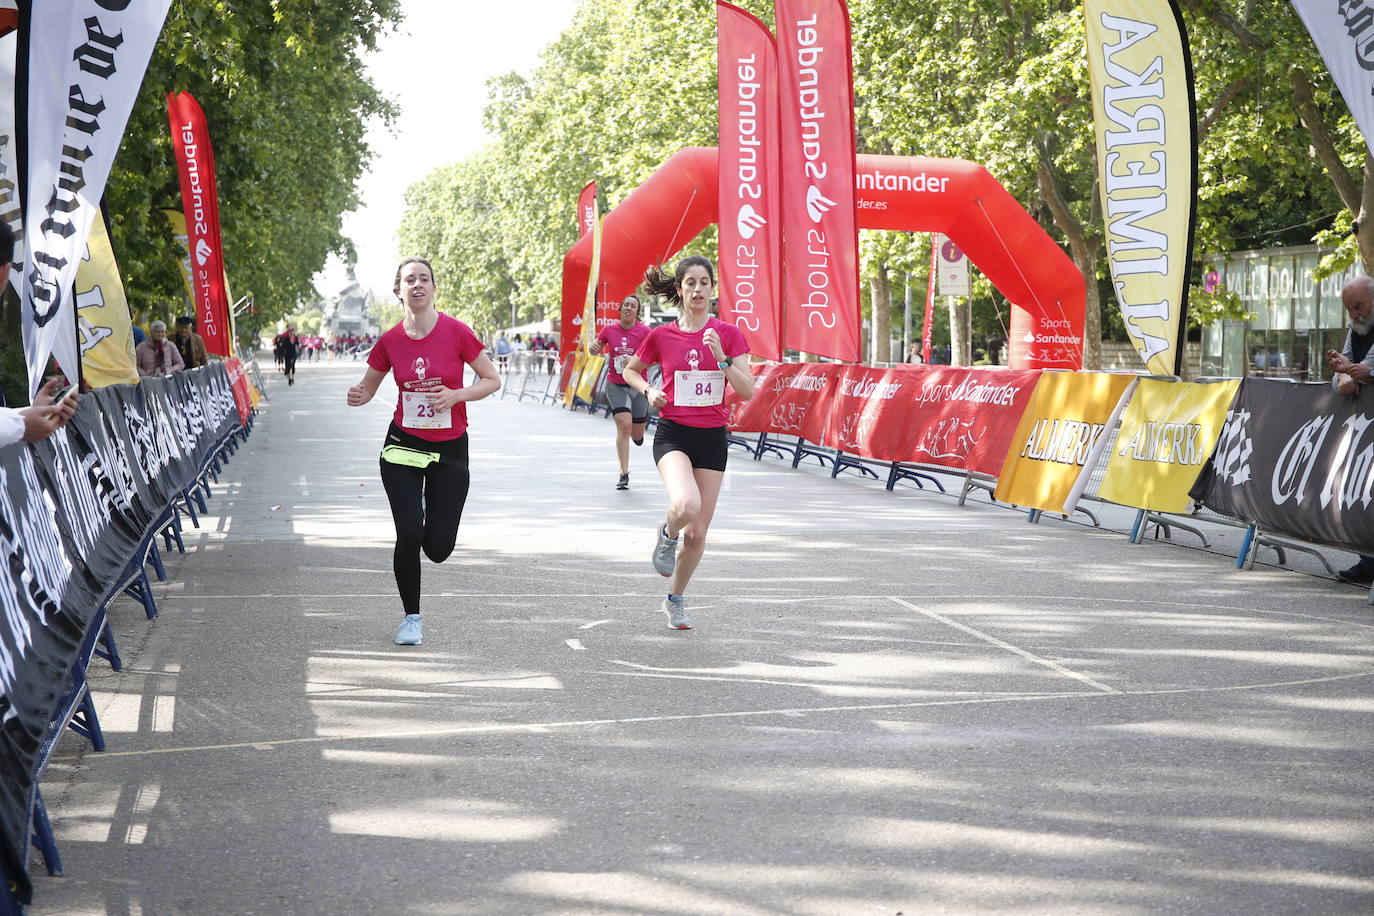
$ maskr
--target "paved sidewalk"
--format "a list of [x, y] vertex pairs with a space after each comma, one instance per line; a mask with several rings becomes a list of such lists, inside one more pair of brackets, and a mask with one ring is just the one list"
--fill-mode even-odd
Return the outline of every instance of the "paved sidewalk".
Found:
[[634, 450], [630, 491], [616, 492], [611, 422], [509, 397], [472, 405], [472, 492], [454, 557], [424, 571], [425, 645], [408, 649], [390, 644], [400, 611], [390, 570], [392, 527], [375, 466], [393, 389], [362, 410], [343, 406], [364, 365], [301, 363], [295, 387], [269, 375], [270, 407], [230, 465], [185, 556], [172, 555], [156, 622], [122, 599], [111, 611], [127, 671], [92, 665], [92, 681], [111, 750], [98, 755], [68, 734], [43, 784], [68, 876], [51, 880], [35, 865], [35, 914], [426, 914], [1365, 913], [1374, 911], [1374, 614], [1363, 591], [1311, 573], [1320, 567], [1300, 556], [1298, 570], [1234, 569], [1238, 532], [1220, 528], [1217, 548], [1126, 541], [1131, 512], [1108, 511], [1103, 528], [1052, 518], [1031, 526], [1022, 512], [907, 487], [889, 494], [877, 483], [734, 452], [710, 546], [691, 593], [694, 631], [671, 631], [657, 610], [665, 588], [648, 559], [664, 500], [648, 447]]

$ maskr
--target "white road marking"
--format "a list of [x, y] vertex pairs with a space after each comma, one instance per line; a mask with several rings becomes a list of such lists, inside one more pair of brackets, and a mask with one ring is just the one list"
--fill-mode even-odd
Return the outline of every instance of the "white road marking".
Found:
[[576, 651], [586, 651], [586, 648], [579, 639], [569, 639], [564, 642], [570, 648]]
[[613, 619], [604, 619], [585, 623], [578, 628], [585, 631], [604, 624], [613, 622]]
[[957, 629], [983, 641], [1013, 653], [1037, 664], [1048, 667], [1064, 675], [1078, 680], [1106, 693], [1118, 694], [1122, 692], [1118, 689], [1101, 683], [1085, 675], [1067, 668], [1053, 661], [1046, 659], [930, 610], [918, 606], [895, 596], [887, 596], [888, 600], [953, 628]]
[[1116, 696], [1153, 696], [1215, 693], [1303, 686], [1374, 677], [1374, 671], [1288, 681], [1214, 687], [1152, 689], [1106, 693], [1079, 691], [992, 697], [959, 698], [892, 703], [780, 708], [585, 720], [477, 725], [430, 729], [265, 740], [212, 745], [174, 747], [58, 756], [57, 761], [82, 761], [83, 765], [93, 766], [112, 758], [224, 750], [279, 748], [288, 746], [400, 739], [451, 737], [476, 734], [537, 733], [568, 728], [636, 724], [651, 724], [697, 720], [781, 717], [830, 713], [868, 712], [962, 705], [977, 705], [1070, 699], [1096, 700]]

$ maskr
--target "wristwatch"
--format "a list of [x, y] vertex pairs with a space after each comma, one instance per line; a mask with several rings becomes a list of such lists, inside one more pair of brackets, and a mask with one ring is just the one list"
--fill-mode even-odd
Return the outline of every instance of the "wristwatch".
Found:
[[718, 361], [718, 369], [724, 370], [732, 364], [732, 360], [730, 356], [726, 356], [722, 361]]

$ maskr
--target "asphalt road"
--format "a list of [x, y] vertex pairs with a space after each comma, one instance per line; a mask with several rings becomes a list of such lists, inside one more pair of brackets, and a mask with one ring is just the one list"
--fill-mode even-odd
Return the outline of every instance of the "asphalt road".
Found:
[[424, 570], [425, 644], [407, 649], [390, 643], [400, 612], [390, 569], [393, 530], [375, 467], [390, 391], [360, 410], [343, 403], [363, 364], [302, 364], [295, 387], [269, 378], [270, 406], [223, 476], [187, 554], [171, 556], [156, 622], [122, 598], [110, 613], [129, 668], [117, 675], [97, 661], [91, 678], [110, 749], [97, 755], [68, 734], [43, 784], [68, 874], [50, 879], [34, 864], [37, 914], [461, 914], [1369, 913], [1374, 910], [1374, 612], [1364, 591], [1332, 581], [1302, 556], [1294, 569], [1235, 570], [1236, 531], [1216, 530], [1211, 551], [1177, 531], [1177, 542], [1128, 543], [1129, 512], [1106, 511], [1102, 528], [1052, 517], [1035, 526], [1010, 509], [905, 486], [890, 494], [879, 483], [734, 452], [710, 546], [691, 593], [695, 630], [671, 631], [658, 611], [665, 587], [648, 562], [664, 500], [647, 447], [634, 451], [630, 491], [616, 492], [611, 422], [509, 396], [472, 405], [472, 493], [454, 557]]

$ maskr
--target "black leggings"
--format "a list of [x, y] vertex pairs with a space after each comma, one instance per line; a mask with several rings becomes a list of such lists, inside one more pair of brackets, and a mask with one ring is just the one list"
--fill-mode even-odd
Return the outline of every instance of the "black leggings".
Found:
[[469, 488], [468, 435], [444, 442], [429, 442], [400, 430], [392, 423], [385, 440], [386, 444], [440, 453], [444, 458], [422, 469], [380, 461], [381, 478], [390, 503], [396, 531], [393, 568], [405, 614], [418, 614], [420, 610], [420, 551], [436, 564], [443, 561], [452, 553]]

